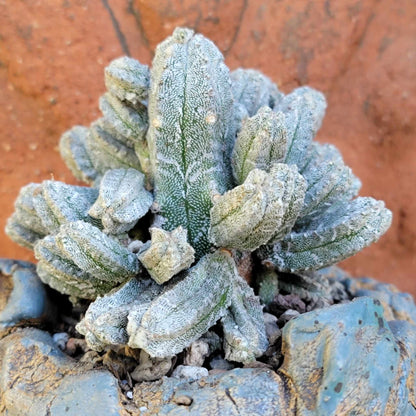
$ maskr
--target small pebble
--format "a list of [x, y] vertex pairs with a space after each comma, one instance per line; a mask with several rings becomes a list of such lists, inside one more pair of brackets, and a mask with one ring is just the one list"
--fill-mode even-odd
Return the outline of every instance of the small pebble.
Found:
[[182, 405], [189, 406], [192, 404], [193, 400], [191, 397], [185, 395], [181, 395], [173, 398], [173, 402], [179, 405]]
[[169, 358], [153, 358], [149, 356], [143, 349], [140, 353], [140, 363], [134, 370], [131, 374], [131, 378], [136, 381], [140, 382], [145, 381], [154, 381], [160, 379], [167, 374], [170, 370], [172, 366], [172, 359], [168, 357]]
[[120, 385], [121, 383], [121, 389], [124, 391], [129, 391], [130, 389], [130, 388], [129, 384], [127, 380], [121, 380]]
[[83, 352], [87, 352], [88, 351], [88, 347], [86, 343], [85, 339], [73, 338], [69, 338], [66, 344], [66, 351], [68, 355], [73, 356], [76, 354], [78, 348], [79, 349]]
[[272, 345], [281, 337], [281, 331], [278, 326], [277, 323], [277, 319], [274, 315], [267, 313], [263, 314], [264, 318], [266, 333], [266, 335], [269, 341], [269, 344]]
[[191, 344], [186, 350], [186, 352], [184, 360], [184, 364], [188, 366], [195, 366], [199, 367], [203, 365], [205, 359], [209, 354], [210, 351], [209, 344], [201, 339], [199, 339]]
[[211, 369], [216, 370], [230, 370], [234, 368], [233, 364], [226, 360], [220, 356], [216, 356], [212, 358], [210, 362]]
[[126, 393], [126, 397], [131, 400], [133, 399], [133, 392], [131, 391], [127, 391]]
[[53, 339], [54, 341], [61, 350], [63, 351], [66, 349], [66, 345], [69, 339], [69, 337], [67, 333], [65, 332], [60, 332], [62, 333], [57, 333], [53, 334]]
[[189, 366], [179, 365], [174, 371], [172, 374], [172, 377], [183, 379], [192, 380], [197, 380], [203, 377], [205, 377], [209, 375], [208, 371], [205, 367]]
[[279, 317], [278, 322], [278, 326], [282, 327], [288, 322], [292, 319], [300, 315], [300, 313], [299, 312], [295, 310], [290, 309], [286, 311]]

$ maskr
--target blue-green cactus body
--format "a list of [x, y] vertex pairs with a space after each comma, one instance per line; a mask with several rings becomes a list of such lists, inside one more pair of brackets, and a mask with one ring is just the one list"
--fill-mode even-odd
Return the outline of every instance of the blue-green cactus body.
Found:
[[103, 295], [113, 288], [118, 282], [110, 282], [96, 278], [78, 267], [74, 262], [65, 256], [61, 249], [57, 246], [55, 237], [50, 235], [39, 241], [35, 245], [34, 250], [35, 256], [38, 261], [37, 268], [37, 272], [41, 280], [59, 292], [75, 297], [89, 299], [94, 299], [99, 295]]
[[102, 280], [117, 282], [123, 282], [136, 275], [139, 271], [139, 264], [136, 256], [114, 239], [108, 236], [95, 227], [83, 221], [78, 221], [62, 225], [56, 237], [56, 242], [61, 251], [81, 269]]
[[34, 250], [39, 261], [37, 269], [42, 280], [74, 301], [80, 298], [93, 300], [78, 328], [90, 347], [98, 350], [123, 347], [140, 348], [153, 357], [170, 357], [188, 347], [221, 319], [223, 327], [225, 358], [245, 363], [259, 357], [267, 347], [264, 319], [259, 301], [241, 276], [260, 279], [260, 296], [269, 305], [279, 291], [294, 294], [318, 307], [328, 306], [330, 299], [344, 300], [328, 290], [328, 278], [314, 271], [352, 255], [378, 239], [390, 225], [391, 213], [382, 202], [367, 198], [356, 198], [360, 184], [334, 147], [312, 142], [325, 114], [326, 100], [320, 92], [305, 85], [284, 96], [266, 75], [254, 70], [238, 69], [230, 74], [219, 51], [212, 42], [188, 29], [179, 28], [157, 48], [152, 69], [131, 58], [123, 57], [112, 62], [105, 70], [106, 93], [100, 99], [101, 117], [88, 127], [77, 126], [62, 135], [60, 153], [75, 176], [93, 187], [80, 187], [49, 181], [24, 187], [16, 200], [14, 213], [8, 221], [5, 232], [17, 243]]
[[385, 208], [384, 203], [370, 198], [361, 197], [349, 202], [337, 204], [325, 211], [321, 217], [317, 218], [302, 230], [292, 232], [273, 246], [265, 246], [258, 252], [265, 264], [274, 265], [278, 270], [286, 272], [295, 272], [319, 269], [335, 263], [351, 256], [378, 239], [389, 227], [392, 219], [391, 212]]
[[196, 251], [197, 257], [201, 257], [211, 247], [208, 240], [209, 212], [212, 205], [211, 198], [226, 191], [231, 181], [230, 167], [225, 164], [224, 157], [225, 150], [228, 146], [228, 130], [232, 113], [232, 101], [229, 72], [223, 61], [223, 57], [213, 43], [203, 37], [185, 29], [177, 29], [172, 36], [158, 46], [151, 71], [151, 89], [149, 97], [149, 124], [148, 138], [154, 181], [156, 206], [163, 221], [163, 228], [171, 230], [181, 225], [188, 230], [188, 239]]
[[283, 112], [286, 117], [286, 122], [288, 143], [288, 147], [285, 160], [286, 164], [296, 164], [301, 171], [306, 161], [305, 155], [312, 141], [320, 127], [326, 110], [326, 101], [323, 94], [309, 87], [300, 87], [284, 97], [274, 109]]
[[195, 266], [184, 273], [183, 279], [169, 287], [158, 297], [153, 301], [145, 312], [140, 308], [138, 312], [133, 311], [130, 315], [127, 331], [130, 335], [129, 345], [134, 348], [142, 348], [152, 356], [157, 357], [165, 357], [179, 352], [199, 338], [219, 319], [226, 314], [231, 302], [233, 281], [238, 277], [236, 268], [232, 258], [229, 254], [219, 250], [202, 258]]

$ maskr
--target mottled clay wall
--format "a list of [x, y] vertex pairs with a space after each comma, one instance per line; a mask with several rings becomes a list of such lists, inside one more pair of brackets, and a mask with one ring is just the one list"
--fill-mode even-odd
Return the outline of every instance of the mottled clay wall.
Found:
[[[150, 64], [154, 47], [178, 25], [192, 27], [213, 39], [225, 54], [227, 64], [233, 69], [239, 66], [258, 68], [273, 79], [285, 93], [300, 85], [308, 84], [323, 91], [330, 104], [318, 140], [336, 144], [342, 151], [346, 161], [363, 181], [362, 194], [384, 199], [394, 214], [393, 226], [380, 242], [342, 264], [355, 275], [371, 275], [385, 281], [392, 281], [402, 289], [416, 294], [415, 250], [416, 222], [416, 201], [414, 191], [416, 171], [416, 2], [412, 0], [303, 0], [179, 0], [175, 1], [135, 0], [0, 0], [0, 134], [1, 140], [0, 178], [1, 230], [13, 208], [13, 202], [20, 187], [31, 181], [37, 182], [50, 178], [75, 183], [58, 155], [57, 144], [61, 133], [75, 124], [88, 124], [98, 116], [97, 99], [104, 90], [103, 68], [114, 58], [127, 53], [145, 63]], [[10, 242], [1, 231], [0, 256], [32, 259], [31, 253]]]

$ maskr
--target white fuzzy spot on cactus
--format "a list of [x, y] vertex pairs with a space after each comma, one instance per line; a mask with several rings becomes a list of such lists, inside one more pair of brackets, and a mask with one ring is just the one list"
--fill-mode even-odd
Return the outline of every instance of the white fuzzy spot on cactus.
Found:
[[217, 120], [217, 118], [215, 114], [211, 112], [208, 112], [208, 113], [205, 119], [208, 124], [214, 124]]
[[155, 116], [152, 120], [151, 124], [153, 127], [158, 129], [159, 128], [162, 126], [162, 122], [161, 122], [160, 118], [156, 117]]

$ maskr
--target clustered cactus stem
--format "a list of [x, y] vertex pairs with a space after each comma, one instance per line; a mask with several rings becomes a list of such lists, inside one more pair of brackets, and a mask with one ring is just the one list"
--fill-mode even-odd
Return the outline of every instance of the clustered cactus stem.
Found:
[[106, 92], [98, 102], [103, 116], [88, 127], [77, 126], [62, 135], [60, 146], [61, 155], [75, 176], [89, 186], [74, 186], [51, 180], [24, 186], [15, 203], [15, 212], [8, 221], [6, 231], [15, 242], [34, 251], [38, 260], [37, 271], [42, 281], [76, 301], [84, 298], [92, 301], [77, 329], [91, 348], [98, 350], [123, 346], [142, 349], [152, 357], [172, 357], [201, 337], [216, 323], [222, 325], [225, 359], [246, 363], [262, 355], [268, 347], [261, 301], [240, 274], [244, 262], [250, 265], [253, 284], [260, 286], [260, 294], [266, 303], [272, 299], [271, 292], [278, 290], [278, 275], [284, 271], [286, 286], [291, 287], [290, 276], [307, 276], [308, 282], [313, 282], [315, 271], [349, 257], [378, 239], [390, 226], [391, 213], [382, 202], [366, 197], [357, 197], [360, 183], [334, 146], [312, 142], [325, 114], [326, 102], [321, 92], [303, 86], [285, 96], [269, 78], [255, 70], [238, 69], [230, 73], [219, 50], [211, 41], [189, 29], [179, 28], [157, 47], [151, 70], [134, 59], [125, 57], [114, 60], [105, 70]]

